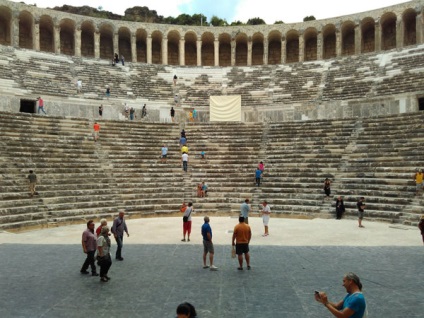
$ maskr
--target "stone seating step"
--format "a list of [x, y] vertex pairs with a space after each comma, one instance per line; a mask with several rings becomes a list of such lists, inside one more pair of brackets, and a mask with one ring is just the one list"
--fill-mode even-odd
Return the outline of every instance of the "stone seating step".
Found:
[[45, 219], [38, 219], [32, 220], [30, 217], [29, 220], [21, 220], [13, 222], [1, 223], [0, 224], [0, 231], [15, 230], [20, 229], [41, 228], [47, 227], [48, 221]]

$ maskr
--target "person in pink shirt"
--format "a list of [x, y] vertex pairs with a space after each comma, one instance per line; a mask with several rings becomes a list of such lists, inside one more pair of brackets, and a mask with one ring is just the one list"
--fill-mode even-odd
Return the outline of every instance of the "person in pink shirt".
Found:
[[46, 113], [44, 109], [44, 102], [42, 98], [40, 97], [37, 98], [38, 102], [38, 113], [40, 113], [40, 109], [45, 115]]

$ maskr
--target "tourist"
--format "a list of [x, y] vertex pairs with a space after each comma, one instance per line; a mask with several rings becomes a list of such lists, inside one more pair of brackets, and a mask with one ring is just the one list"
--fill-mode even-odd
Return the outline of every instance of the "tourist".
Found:
[[360, 198], [357, 203], [358, 213], [358, 220], [359, 226], [360, 228], [364, 228], [364, 225], [363, 227], [362, 222], [366, 205], [365, 205], [364, 201], [364, 197], [360, 197]]
[[179, 144], [180, 142], [180, 146], [181, 146], [185, 145], [187, 141], [185, 137], [182, 136], [180, 139]]
[[420, 230], [422, 237], [423, 243], [424, 245], [424, 215], [422, 215], [420, 221], [418, 225], [418, 227]]
[[193, 115], [192, 111], [189, 111], [188, 118], [189, 116], [189, 121], [192, 122], [193, 122]]
[[186, 211], [187, 207], [186, 203], [184, 202], [183, 202], [180, 208], [180, 212], [183, 213]]
[[192, 115], [193, 121], [196, 121], [198, 116], [197, 110], [193, 108]]
[[178, 94], [175, 94], [174, 96], [174, 100], [175, 106], [178, 106], [179, 104], [179, 98]]
[[183, 217], [183, 238], [181, 241], [185, 242], [186, 240], [186, 234], [188, 243], [190, 240], [191, 229], [192, 221], [191, 215], [193, 212], [192, 202], [189, 202], [187, 207], [184, 212]]
[[255, 172], [255, 184], [258, 188], [260, 185], [261, 177], [262, 175], [262, 171], [258, 168], [260, 167], [258, 167]]
[[187, 139], [186, 133], [184, 129], [183, 128], [180, 134], [182, 138], [183, 137]]
[[244, 219], [244, 221], [247, 225], [248, 223], [249, 210], [250, 212], [251, 210], [251, 208], [249, 204], [250, 200], [248, 198], [246, 199], [245, 199], [244, 203], [241, 204], [241, 210], [240, 217], [241, 215]]
[[96, 143], [99, 138], [100, 126], [100, 123], [99, 125], [96, 121], [93, 126], [93, 130], [94, 130], [93, 134], [94, 138], [94, 140]]
[[105, 282], [109, 281], [111, 279], [107, 275], [112, 263], [110, 252], [111, 241], [109, 237], [109, 227], [104, 225], [101, 229], [100, 235], [97, 240], [98, 258], [98, 264], [100, 267], [100, 281]]
[[107, 226], [107, 220], [103, 218], [103, 219], [100, 220], [100, 224], [96, 230], [96, 234], [98, 238], [99, 237], [101, 232], [101, 230], [103, 226]]
[[174, 122], [175, 112], [174, 108], [172, 107], [171, 106], [170, 114], [172, 122]]
[[83, 232], [82, 237], [82, 246], [83, 250], [86, 255], [86, 259], [80, 270], [81, 274], [90, 274], [87, 270], [90, 265], [91, 268], [92, 276], [99, 276], [96, 271], [95, 260], [94, 256], [97, 249], [97, 238], [94, 233], [94, 229], [95, 225], [92, 219], [87, 222], [87, 229]]
[[187, 172], [188, 166], [188, 155], [185, 151], [182, 155], [182, 159], [181, 159], [183, 167], [183, 169], [186, 173]]
[[[203, 256], [203, 269], [205, 269], [209, 268], [213, 271], [218, 270], [218, 268], [213, 264], [214, 254], [214, 248], [212, 240], [212, 230], [209, 224], [210, 220], [208, 216], [204, 216], [204, 223], [201, 228], [201, 232], [203, 239], [203, 245], [204, 249]], [[207, 255], [209, 252], [209, 265], [210, 263], [209, 267], [206, 262]]]
[[123, 55], [121, 55], [121, 62], [124, 67], [125, 64], [125, 59]]
[[189, 303], [186, 302], [179, 305], [176, 310], [177, 317], [175, 318], [196, 318], [197, 316], [194, 306]]
[[261, 161], [258, 165], [258, 169], [261, 170], [261, 171], [263, 175], [264, 169], [264, 163]]
[[177, 79], [179, 78], [175, 75], [174, 74], [173, 81], [174, 87], [177, 83]]
[[30, 196], [33, 197], [34, 195], [35, 194], [39, 194], [36, 191], [36, 187], [37, 179], [36, 174], [32, 171], [34, 170], [29, 170], [29, 174], [27, 178], [29, 181], [29, 188]]
[[208, 185], [204, 182], [202, 182], [202, 192], [204, 197], [206, 197], [208, 193]]
[[206, 153], [203, 149], [200, 154], [201, 158], [201, 159], [205, 159]]
[[110, 88], [107, 84], [106, 89], [106, 97], [109, 98], [110, 96]]
[[336, 205], [335, 203], [336, 209], [336, 219], [339, 220], [341, 219], [344, 212], [345, 212], [345, 208], [343, 200], [341, 196], [337, 196], [339, 197], [336, 200]]
[[161, 161], [162, 163], [166, 163], [167, 159], [168, 147], [167, 149], [166, 145], [162, 145], [164, 146], [161, 149]]
[[184, 152], [188, 154], [189, 150], [188, 146], [189, 145], [185, 144], [181, 147], [181, 153], [185, 153]]
[[241, 216], [239, 218], [239, 223], [235, 226], [232, 238], [232, 246], [236, 246], [235, 247], [238, 258], [239, 265], [238, 270], [243, 270], [243, 253], [245, 256], [245, 258], [248, 271], [251, 269], [250, 264], [249, 244], [251, 239], [251, 230], [249, 225], [245, 223], [245, 218]]
[[37, 98], [38, 104], [38, 114], [40, 113], [40, 109], [45, 115], [46, 113], [44, 109], [44, 100], [40, 97]]
[[134, 120], [134, 116], [135, 110], [132, 106], [130, 109], [130, 120]]
[[200, 182], [197, 186], [197, 197], [203, 197], [202, 185]]
[[143, 118], [147, 116], [147, 112], [146, 105], [145, 103], [142, 109], [142, 112], [141, 117]]
[[77, 92], [78, 94], [81, 93], [82, 89], [82, 81], [83, 80], [79, 79], [77, 81]]
[[264, 234], [261, 236], [265, 236], [264, 237], [269, 235], [269, 228], [268, 228], [270, 217], [271, 211], [270, 207], [267, 202], [268, 201], [264, 201], [262, 204], [262, 216], [264, 228]]
[[127, 226], [124, 217], [125, 213], [124, 211], [120, 211], [118, 216], [114, 221], [111, 230], [114, 236], [117, 243], [117, 248], [115, 258], [120, 261], [123, 261], [124, 259], [122, 256], [122, 251], [123, 243], [124, 231], [127, 235], [129, 238], [129, 234]]
[[124, 114], [126, 119], [129, 119], [130, 109], [130, 108], [127, 104], [126, 102], [124, 105]]
[[416, 195], [420, 195], [419, 194], [423, 189], [424, 184], [423, 181], [423, 176], [422, 169], [418, 169], [417, 167], [414, 177], [416, 184]]
[[331, 182], [327, 177], [324, 182], [324, 191], [326, 196], [325, 199], [330, 199], [331, 189]]
[[102, 117], [103, 111], [103, 105], [100, 105], [99, 108], [98, 113], [99, 111], [99, 117]]
[[347, 294], [344, 299], [336, 303], [330, 302], [325, 292], [321, 292], [315, 291], [315, 300], [321, 303], [330, 311], [333, 316], [338, 317], [343, 317], [362, 318], [366, 312], [366, 304], [365, 299], [361, 291], [362, 289], [362, 284], [359, 278], [356, 274], [352, 273], [347, 273], [343, 279], [343, 287], [345, 287]]
[[119, 57], [117, 53], [115, 53], [114, 56], [115, 64], [118, 64], [119, 62]]

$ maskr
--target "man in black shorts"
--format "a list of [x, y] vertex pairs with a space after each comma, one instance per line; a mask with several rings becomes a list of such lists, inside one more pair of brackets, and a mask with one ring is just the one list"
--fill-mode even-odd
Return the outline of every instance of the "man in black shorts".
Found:
[[245, 256], [248, 271], [251, 269], [250, 264], [249, 244], [251, 239], [251, 230], [249, 225], [244, 222], [244, 217], [240, 216], [239, 219], [239, 223], [235, 226], [232, 238], [232, 246], [235, 246], [238, 257], [239, 265], [238, 270], [243, 270], [243, 253]]
[[359, 227], [364, 228], [363, 224], [362, 226], [362, 221], [364, 213], [365, 206], [364, 197], [360, 197], [358, 203], [357, 201], [358, 215], [358, 219]]

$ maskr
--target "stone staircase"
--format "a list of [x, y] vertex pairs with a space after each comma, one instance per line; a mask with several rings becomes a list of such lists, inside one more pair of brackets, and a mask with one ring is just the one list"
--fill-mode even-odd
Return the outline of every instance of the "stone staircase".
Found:
[[[241, 202], [250, 197], [254, 212], [262, 200], [268, 200], [274, 214], [299, 217], [334, 217], [334, 201], [324, 201], [323, 180], [327, 177], [332, 180], [332, 197], [343, 195], [347, 209], [346, 217], [356, 218], [356, 201], [359, 196], [365, 196], [367, 205], [365, 218], [375, 220], [415, 225], [423, 212], [423, 196], [415, 197], [415, 185], [412, 177], [415, 167], [423, 167], [421, 146], [424, 140], [423, 113], [360, 119], [325, 120], [279, 123], [206, 123], [166, 124], [124, 121], [101, 120], [101, 138], [96, 144], [92, 137], [92, 122], [86, 119], [0, 112], [1, 151], [0, 156], [0, 229], [25, 228], [82, 222], [90, 218], [113, 217], [119, 208], [124, 208], [130, 217], [178, 213], [182, 201], [193, 201], [196, 213], [205, 214], [238, 215]], [[189, 149], [188, 173], [182, 172], [180, 147], [178, 143], [180, 128], [186, 129]], [[41, 194], [30, 199], [26, 178], [30, 169], [34, 170], [40, 180], [36, 190]], [[254, 186], [254, 173], [259, 161], [265, 161], [265, 172], [261, 187]], [[209, 185], [209, 195], [205, 198], [196, 198], [196, 186], [203, 181]], [[160, 161], [160, 148], [164, 143], [170, 149], [167, 164]], [[200, 153], [204, 149], [207, 159], [201, 159]]]

